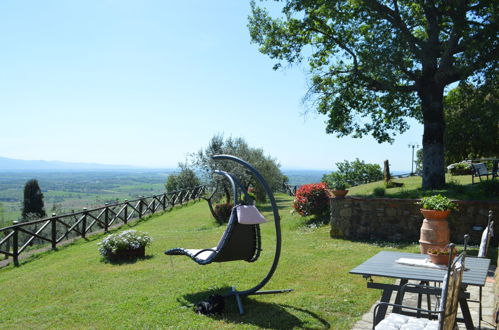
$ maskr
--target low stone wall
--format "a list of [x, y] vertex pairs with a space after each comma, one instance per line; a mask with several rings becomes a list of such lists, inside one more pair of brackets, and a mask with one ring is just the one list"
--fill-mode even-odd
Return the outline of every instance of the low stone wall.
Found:
[[[344, 199], [331, 199], [331, 237], [336, 237], [353, 239], [404, 241], [418, 242], [423, 217], [419, 210], [420, 206], [415, 204], [418, 200], [412, 199], [366, 198], [348, 197]], [[461, 243], [465, 234], [470, 234], [471, 238], [470, 244], [479, 245], [481, 232], [473, 231], [472, 226], [486, 226], [488, 219], [488, 210], [493, 210], [496, 223], [499, 223], [499, 201], [458, 201], [459, 211], [454, 211], [449, 218], [449, 226], [451, 233], [451, 242]]]

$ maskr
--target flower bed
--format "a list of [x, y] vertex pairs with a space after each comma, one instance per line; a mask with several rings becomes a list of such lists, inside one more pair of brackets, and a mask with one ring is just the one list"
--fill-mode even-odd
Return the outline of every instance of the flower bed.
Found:
[[110, 235], [103, 240], [102, 242], [98, 244], [100, 253], [108, 260], [131, 260], [145, 256], [145, 247], [151, 244], [152, 238], [146, 233], [133, 230], [129, 230], [119, 233]]

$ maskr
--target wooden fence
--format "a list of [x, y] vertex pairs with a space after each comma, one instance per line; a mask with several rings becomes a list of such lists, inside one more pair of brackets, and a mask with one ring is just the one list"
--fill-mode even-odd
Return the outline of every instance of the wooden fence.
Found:
[[81, 211], [63, 215], [52, 214], [53, 217], [21, 223], [15, 223], [11, 226], [0, 229], [0, 254], [4, 255], [6, 259], [11, 257], [15, 265], [19, 266], [19, 255], [24, 252], [31, 246], [49, 243], [54, 250], [62, 241], [79, 237], [85, 238], [87, 235], [102, 229], [107, 232], [111, 226], [121, 223], [127, 224], [130, 220], [160, 211], [163, 211], [192, 200], [199, 199], [205, 190], [204, 185], [192, 188], [148, 197], [141, 197], [137, 199], [121, 203], [111, 204], [106, 203], [104, 206], [88, 210], [85, 208]]

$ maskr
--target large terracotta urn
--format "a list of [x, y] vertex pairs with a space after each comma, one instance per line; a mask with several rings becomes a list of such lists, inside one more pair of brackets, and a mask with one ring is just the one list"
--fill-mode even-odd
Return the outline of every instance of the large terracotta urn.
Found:
[[451, 210], [442, 211], [421, 209], [420, 210], [425, 218], [420, 230], [420, 250], [422, 254], [427, 254], [427, 250], [430, 248], [435, 248], [444, 249], [450, 242], [450, 232], [447, 219], [450, 214]]

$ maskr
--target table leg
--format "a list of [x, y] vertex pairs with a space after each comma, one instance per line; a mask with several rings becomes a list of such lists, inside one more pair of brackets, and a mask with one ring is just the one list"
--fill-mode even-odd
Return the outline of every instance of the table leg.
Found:
[[[395, 303], [397, 305], [402, 305], [403, 300], [405, 293], [401, 289], [397, 291], [397, 293], [394, 304]], [[402, 288], [406, 283], [407, 285], [408, 281], [407, 279], [401, 279], [400, 282], [400, 288]], [[398, 307], [394, 307], [393, 310], [393, 312], [398, 313], [402, 310]]]
[[459, 302], [465, 325], [467, 330], [472, 330], [476, 329], [474, 327], [472, 318], [470, 313], [469, 308], [465, 294], [461, 294], [459, 298]]
[[[380, 305], [378, 309], [377, 313], [375, 317], [375, 325], [376, 325], [385, 318], [386, 313], [387, 309], [388, 306], [384, 305]], [[381, 297], [380, 302], [384, 302], [389, 303], [393, 290], [388, 288], [384, 290]]]

